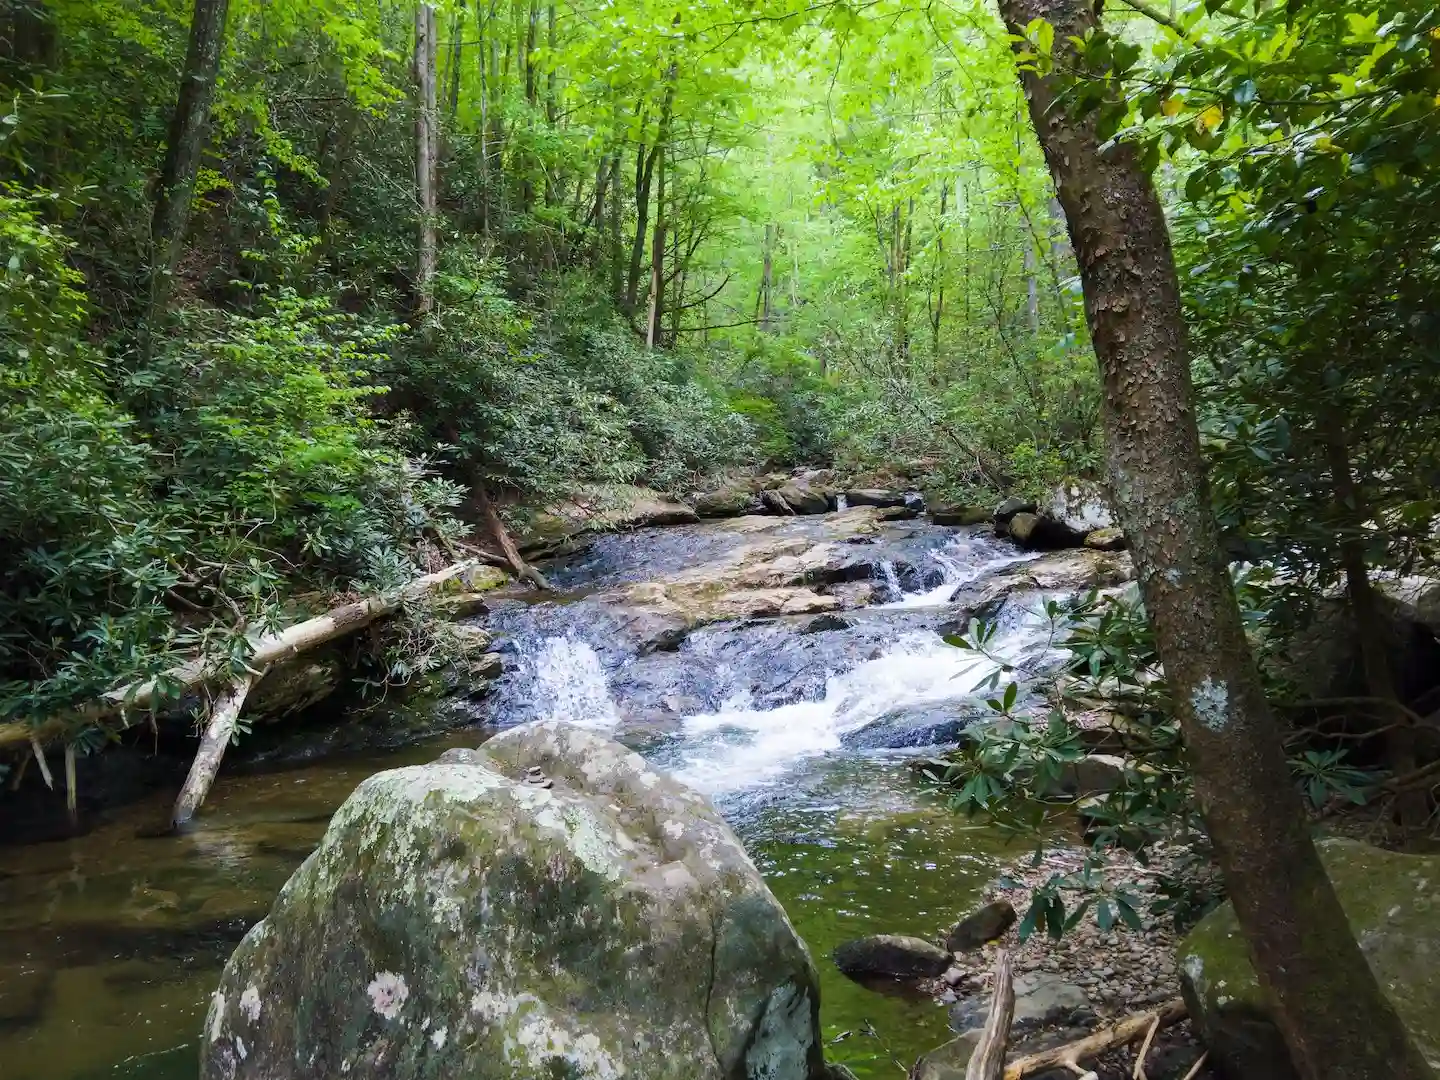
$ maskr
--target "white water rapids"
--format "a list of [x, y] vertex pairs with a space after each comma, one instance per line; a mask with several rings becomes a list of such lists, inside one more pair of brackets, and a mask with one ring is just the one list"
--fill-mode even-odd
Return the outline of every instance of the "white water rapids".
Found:
[[[727, 696], [719, 711], [687, 716], [665, 752], [663, 765], [682, 780], [713, 796], [740, 792], [780, 780], [805, 759], [841, 750], [843, 737], [893, 713], [991, 697], [988, 688], [976, 687], [1000, 667], [996, 660], [1012, 661], [1045, 640], [1051, 625], [1039, 609], [1009, 619], [986, 648], [988, 657], [946, 644], [935, 631], [900, 628], [881, 654], [828, 677], [822, 697], [768, 708], [756, 708], [743, 685]], [[532, 699], [539, 717], [577, 722], [605, 732], [622, 723], [599, 656], [590, 645], [573, 636], [547, 637], [530, 656]], [[871, 610], [897, 610], [940, 606], [959, 585], [1030, 556], [1002, 555], [978, 549], [962, 537], [931, 553], [944, 583], [928, 590], [903, 593], [893, 566], [881, 570], [895, 600]], [[726, 666], [718, 663], [715, 673], [724, 679]], [[695, 663], [715, 663], [701, 653]], [[1026, 607], [1043, 607], [1037, 596]]]

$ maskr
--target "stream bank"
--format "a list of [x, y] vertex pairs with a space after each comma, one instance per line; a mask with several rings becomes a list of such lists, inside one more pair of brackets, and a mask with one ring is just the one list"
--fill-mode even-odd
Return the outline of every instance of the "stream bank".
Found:
[[[809, 517], [741, 519], [597, 537], [587, 550], [546, 567], [560, 595], [499, 597], [484, 620], [507, 670], [469, 715], [472, 729], [397, 750], [332, 757], [259, 772], [222, 773], [197, 829], [181, 836], [144, 837], [155, 799], [133, 804], [86, 837], [0, 852], [0, 1051], [9, 1078], [194, 1077], [194, 1036], [220, 964], [321, 834], [329, 816], [357, 782], [380, 768], [433, 759], [446, 746], [473, 745], [493, 728], [549, 716], [576, 719], [619, 738], [712, 796], [739, 835], [819, 961], [827, 1036], [876, 1028], [896, 1055], [910, 1060], [946, 1037], [945, 1013], [926, 996], [877, 995], [842, 978], [825, 959], [839, 941], [875, 931], [931, 933], [971, 905], [1011, 849], [1003, 836], [957, 819], [903, 768], [914, 747], [951, 738], [977, 712], [973, 687], [990, 669], [940, 640], [940, 630], [967, 616], [979, 591], [1005, 628], [1005, 649], [1019, 663], [1044, 664], [1046, 642], [1027, 606], [1037, 582], [1075, 589], [1122, 571], [1114, 557], [1092, 553], [1062, 581], [984, 527], [957, 530], [917, 520], [886, 521], [879, 507]], [[892, 1073], [886, 1054], [865, 1048], [853, 1063], [862, 1078]]]

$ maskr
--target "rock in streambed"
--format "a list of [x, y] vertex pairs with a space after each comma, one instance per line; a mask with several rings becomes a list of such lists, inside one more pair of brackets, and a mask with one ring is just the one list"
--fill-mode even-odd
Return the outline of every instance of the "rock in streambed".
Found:
[[395, 1080], [463, 1076], [478, 1080], [606, 1080], [623, 1076], [662, 1080], [822, 1080], [816, 973], [806, 949], [732, 833], [704, 798], [650, 768], [637, 754], [574, 726], [543, 722], [511, 730], [476, 751], [451, 751], [431, 764], [382, 772], [363, 782], [334, 818], [320, 846], [282, 890], [269, 916], [250, 931], [227, 965], [205, 1023], [201, 1080], [346, 1077]]

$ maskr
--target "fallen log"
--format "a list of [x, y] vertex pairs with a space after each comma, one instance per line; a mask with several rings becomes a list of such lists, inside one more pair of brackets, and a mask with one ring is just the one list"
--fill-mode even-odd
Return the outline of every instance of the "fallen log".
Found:
[[[256, 636], [246, 663], [257, 671], [292, 658], [308, 650], [361, 629], [436, 589], [478, 565], [472, 559], [416, 579], [390, 594], [354, 601], [274, 633]], [[19, 721], [0, 725], [0, 749], [29, 742], [36, 747], [53, 740], [82, 724], [118, 716], [120, 729], [126, 728], [152, 709], [165, 686], [185, 691], [216, 681], [228, 673], [228, 664], [201, 656], [170, 669], [161, 676], [131, 683], [103, 694], [100, 699], [65, 716], [53, 717], [36, 726]]]
[[1014, 1011], [1015, 997], [1011, 956], [1008, 950], [1001, 948], [997, 955], [991, 1006], [980, 1040], [967, 1064], [965, 1080], [1001, 1080], [1004, 1073], [1006, 1052]]
[[206, 797], [220, 766], [249, 691], [264, 672], [247, 670], [232, 681], [212, 704], [209, 719], [190, 769], [172, 812], [172, 826], [182, 826], [192, 818]]
[[500, 549], [508, 567], [518, 580], [528, 581], [541, 591], [552, 591], [547, 579], [536, 569], [523, 559], [489, 496], [484, 483], [476, 479], [472, 486], [479, 509], [487, 527]]
[[1171, 1025], [1185, 1018], [1187, 1010], [1183, 1000], [1176, 998], [1155, 1010], [1131, 1015], [1082, 1039], [1059, 1047], [1020, 1058], [1010, 1063], [1004, 1070], [1003, 1080], [1020, 1080], [1055, 1068], [1068, 1068], [1082, 1079], [1097, 1075], [1081, 1067], [1081, 1062], [1087, 1062], [1109, 1051], [1143, 1038], [1154, 1031]]

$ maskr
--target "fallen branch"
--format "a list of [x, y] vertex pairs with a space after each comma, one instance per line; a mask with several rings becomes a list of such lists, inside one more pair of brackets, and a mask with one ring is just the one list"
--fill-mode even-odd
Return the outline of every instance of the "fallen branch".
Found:
[[190, 820], [203, 802], [217, 773], [249, 691], [264, 672], [247, 670], [233, 681], [212, 704], [208, 723], [186, 779], [173, 809], [172, 826], [181, 826]]
[[472, 486], [476, 500], [487, 527], [499, 547], [510, 570], [519, 580], [528, 581], [541, 591], [552, 591], [548, 582], [540, 572], [524, 561], [489, 496], [484, 484], [477, 479]]
[[1143, 1038], [1152, 1030], [1167, 1027], [1185, 1018], [1187, 1011], [1183, 999], [1174, 999], [1156, 1010], [1129, 1016], [1078, 1041], [1018, 1059], [1010, 1064], [1003, 1073], [1004, 1080], [1019, 1080], [1055, 1068], [1067, 1068], [1079, 1075], [1094, 1075], [1081, 1068], [1080, 1062], [1091, 1060], [1109, 1051]]
[[967, 1065], [965, 1080], [1003, 1080], [1006, 1050], [1014, 1011], [1015, 995], [1012, 978], [1012, 961], [1009, 951], [1001, 948], [997, 955], [990, 1011], [980, 1039]]
[[[258, 671], [363, 628], [475, 567], [474, 561], [465, 561], [415, 580], [395, 592], [342, 605], [322, 615], [254, 639], [247, 664]], [[207, 684], [229, 674], [228, 663], [201, 656], [177, 666], [154, 678], [138, 681], [105, 693], [99, 700], [68, 715], [52, 718], [37, 726], [22, 722], [0, 725], [0, 748], [29, 742], [36, 749], [81, 724], [119, 715], [121, 728], [128, 727], [156, 704], [163, 688], [175, 687], [183, 691]], [[49, 772], [40, 753], [42, 772]]]

